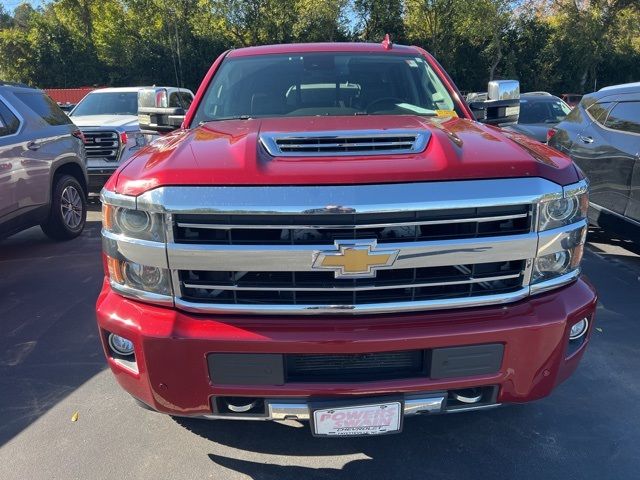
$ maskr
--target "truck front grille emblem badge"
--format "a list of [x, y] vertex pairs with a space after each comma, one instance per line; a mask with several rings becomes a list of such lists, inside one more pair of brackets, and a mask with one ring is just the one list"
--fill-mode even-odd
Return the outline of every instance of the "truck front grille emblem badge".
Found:
[[335, 278], [368, 278], [375, 277], [378, 269], [392, 266], [396, 260], [399, 253], [398, 249], [390, 250], [376, 250], [377, 242], [374, 240], [358, 241], [355, 240], [351, 241], [335, 241], [336, 250], [318, 251], [314, 252], [314, 259], [312, 267], [315, 269], [334, 270]]

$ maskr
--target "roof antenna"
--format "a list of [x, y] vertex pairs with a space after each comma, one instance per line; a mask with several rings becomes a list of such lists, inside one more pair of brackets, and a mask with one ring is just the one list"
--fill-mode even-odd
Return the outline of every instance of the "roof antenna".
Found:
[[383, 47], [385, 50], [389, 50], [392, 48], [393, 44], [390, 39], [390, 38], [389, 34], [385, 34], [384, 40], [381, 42]]

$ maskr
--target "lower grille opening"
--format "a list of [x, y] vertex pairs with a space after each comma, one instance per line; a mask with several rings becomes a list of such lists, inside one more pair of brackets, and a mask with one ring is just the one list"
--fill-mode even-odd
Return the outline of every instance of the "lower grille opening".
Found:
[[375, 381], [391, 379], [399, 379], [426, 376], [428, 371], [428, 356], [424, 350], [335, 355], [291, 354], [285, 356], [286, 368], [286, 377], [288, 382], [334, 382]]

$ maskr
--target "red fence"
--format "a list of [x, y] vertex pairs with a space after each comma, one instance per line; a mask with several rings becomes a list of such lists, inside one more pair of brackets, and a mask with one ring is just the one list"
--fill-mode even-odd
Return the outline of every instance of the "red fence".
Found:
[[81, 87], [79, 88], [62, 89], [52, 88], [48, 89], [44, 89], [48, 96], [52, 98], [54, 101], [62, 103], [70, 103], [75, 104], [79, 102], [84, 96], [95, 89], [95, 87]]

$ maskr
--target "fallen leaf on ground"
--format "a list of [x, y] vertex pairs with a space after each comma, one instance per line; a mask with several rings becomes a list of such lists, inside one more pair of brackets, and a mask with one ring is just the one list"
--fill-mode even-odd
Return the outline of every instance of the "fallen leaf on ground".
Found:
[[77, 412], [74, 412], [71, 418], [72, 423], [73, 422], [76, 422], [78, 420], [79, 416], [79, 412], [75, 411]]

